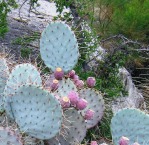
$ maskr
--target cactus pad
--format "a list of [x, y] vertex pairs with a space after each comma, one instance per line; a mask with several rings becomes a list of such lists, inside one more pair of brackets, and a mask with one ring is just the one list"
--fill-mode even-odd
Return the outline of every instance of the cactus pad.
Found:
[[123, 136], [128, 137], [130, 141], [130, 144], [134, 144], [132, 143], [137, 142], [142, 145], [148, 145], [149, 143], [149, 115], [137, 109], [122, 109], [121, 111], [117, 112], [115, 116], [112, 118], [111, 125], [111, 129], [113, 141], [115, 145], [118, 145], [119, 139]]
[[28, 63], [24, 64], [22, 64], [18, 65], [14, 68], [9, 76], [9, 77], [6, 84], [5, 91], [5, 95], [8, 96], [16, 92], [16, 91], [21, 85], [32, 84], [39, 86], [42, 86], [42, 81], [40, 77], [40, 74], [36, 68], [32, 65]]
[[55, 70], [55, 69], [59, 67], [63, 69], [64, 72], [67, 72], [71, 70], [77, 63], [79, 55], [78, 48], [78, 44], [74, 34], [71, 30], [69, 26], [61, 22], [53, 22], [49, 24], [42, 33], [40, 43], [40, 50], [41, 56], [47, 66], [52, 69], [53, 73]]
[[7, 127], [8, 128], [0, 127], [0, 144], [3, 145], [23, 145], [23, 143], [21, 141], [21, 137], [14, 131]]
[[9, 74], [9, 70], [5, 59], [0, 59], [0, 95], [3, 93], [7, 79]]
[[62, 134], [58, 136], [57, 137], [52, 139], [48, 141], [49, 145], [59, 145], [57, 144], [64, 145], [75, 145], [81, 143], [84, 138], [86, 135], [87, 127], [86, 129], [86, 124], [84, 118], [80, 115], [82, 114], [79, 114], [77, 110], [73, 109], [69, 109], [64, 112], [64, 116], [65, 116], [63, 119], [63, 126], [66, 128], [62, 128], [60, 133]]
[[48, 92], [36, 87], [37, 86], [26, 86], [28, 85], [20, 87], [18, 90], [14, 95], [13, 94], [9, 103], [10, 107], [6, 107], [11, 109], [10, 110], [6, 110], [8, 114], [13, 114], [13, 118], [14, 117], [16, 122], [19, 126], [20, 130], [24, 132], [29, 135], [39, 139], [49, 139], [55, 136], [59, 131], [61, 126], [62, 118], [62, 111], [61, 106], [55, 97], [53, 96]]
[[0, 58], [0, 111], [3, 111], [4, 110], [3, 105], [3, 94], [7, 79], [9, 74], [9, 70], [5, 59], [4, 58]]
[[82, 88], [79, 92], [79, 94], [80, 98], [84, 98], [88, 103], [87, 107], [82, 111], [81, 112], [84, 117], [85, 113], [88, 109], [89, 109], [93, 110], [95, 112], [93, 118], [91, 120], [87, 120], [87, 127], [90, 128], [96, 125], [101, 119], [103, 115], [104, 109], [104, 101], [102, 95], [97, 92], [96, 90], [88, 88], [86, 89], [85, 87], [83, 90]]
[[56, 92], [60, 97], [68, 96], [69, 92], [73, 90], [73, 91], [77, 92], [77, 89], [74, 83], [73, 84], [73, 80], [72, 82], [69, 78], [67, 79], [63, 79], [60, 81], [59, 82], [59, 87]]

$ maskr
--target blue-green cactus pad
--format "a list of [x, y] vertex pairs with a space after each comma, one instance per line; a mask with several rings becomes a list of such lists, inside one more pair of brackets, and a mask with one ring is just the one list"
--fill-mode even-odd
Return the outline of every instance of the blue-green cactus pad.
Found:
[[65, 96], [69, 96], [68, 95], [70, 91], [74, 91], [77, 92], [77, 89], [75, 85], [72, 80], [68, 79], [70, 78], [67, 79], [63, 78], [63, 79], [59, 81], [59, 86], [55, 93], [56, 94], [58, 94], [60, 98]]
[[130, 144], [134, 144], [132, 143], [137, 142], [141, 145], [149, 145], [149, 115], [137, 109], [122, 109], [121, 111], [117, 112], [115, 116], [112, 118], [111, 125], [112, 138], [113, 138], [114, 145], [119, 145], [119, 139], [123, 136], [128, 137], [130, 141]]
[[5, 87], [5, 95], [6, 97], [15, 93], [18, 88], [23, 85], [30, 84], [36, 85], [38, 86], [42, 86], [42, 81], [40, 75], [40, 74], [36, 68], [36, 67], [28, 63], [23, 64], [18, 65], [12, 70], [11, 74], [10, 74]]
[[89, 88], [85, 88], [80, 90], [79, 89], [79, 94], [80, 98], [85, 98], [83, 99], [87, 100], [88, 104], [86, 108], [85, 109], [81, 111], [82, 115], [84, 116], [86, 111], [89, 109], [93, 110], [95, 112], [93, 118], [91, 120], [87, 120], [87, 127], [90, 128], [95, 126], [102, 118], [104, 111], [105, 106], [104, 105], [104, 101], [102, 95], [96, 90]]
[[72, 70], [77, 63], [79, 55], [77, 39], [76, 39], [74, 34], [71, 30], [69, 26], [61, 22], [53, 22], [49, 24], [42, 33], [40, 41], [40, 50], [41, 56], [47, 66], [54, 71], [58, 67], [62, 68], [64, 71], [65, 72]]
[[11, 109], [5, 111], [9, 114], [12, 113], [14, 118], [15, 118], [16, 123], [18, 124], [21, 131], [24, 132], [29, 135], [39, 139], [49, 139], [53, 137], [60, 131], [62, 119], [62, 110], [61, 106], [59, 102], [53, 95], [46, 91], [42, 89], [35, 86], [22, 86], [11, 98], [11, 99], [9, 103], [10, 107], [6, 107]]
[[0, 111], [4, 111], [3, 104], [3, 94], [7, 79], [8, 79], [9, 74], [9, 70], [5, 59], [4, 58], [0, 58]]
[[10, 128], [6, 127], [8, 128], [5, 128], [1, 126], [0, 127], [0, 145], [23, 145], [23, 144], [21, 140], [21, 136], [18, 135], [20, 134], [17, 134], [14, 130], [13, 132]]
[[79, 114], [77, 110], [70, 108], [72, 109], [67, 110], [64, 112], [63, 123], [63, 128], [61, 128], [61, 132], [60, 132], [61, 134], [56, 137], [49, 140], [48, 143], [50, 145], [73, 145], [80, 144], [86, 135], [87, 127], [86, 128], [86, 123], [84, 119], [81, 114]]

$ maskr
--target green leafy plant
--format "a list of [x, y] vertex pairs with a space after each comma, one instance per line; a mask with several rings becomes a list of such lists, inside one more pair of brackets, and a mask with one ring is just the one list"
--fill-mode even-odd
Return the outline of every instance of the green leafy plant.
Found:
[[12, 8], [17, 8], [17, 4], [16, 4], [15, 0], [10, 0], [4, 1], [6, 0], [1, 0], [0, 3], [0, 36], [2, 36], [2, 38], [7, 31], [8, 31], [8, 23], [6, 17], [7, 19], [7, 15], [8, 13], [11, 9]]
[[[107, 30], [105, 35], [114, 34], [122, 34], [130, 38], [135, 40], [139, 40], [144, 42], [148, 42], [149, 38], [149, 24], [148, 26], [149, 20], [149, 13], [148, 9], [149, 5], [149, 1], [147, 0], [142, 1], [138, 0], [129, 0], [131, 1], [125, 0], [115, 0], [109, 1], [101, 0], [101, 2], [104, 7], [107, 11], [105, 14], [107, 17], [108, 21], [106, 21], [110, 24], [107, 24], [106, 30]], [[99, 27], [97, 25], [98, 29], [100, 29], [100, 24]], [[99, 31], [101, 30], [97, 30]]]

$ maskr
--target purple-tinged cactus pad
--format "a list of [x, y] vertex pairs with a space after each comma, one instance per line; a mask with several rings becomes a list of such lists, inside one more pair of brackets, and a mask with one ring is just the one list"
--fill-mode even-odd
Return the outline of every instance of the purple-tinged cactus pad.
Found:
[[[62, 128], [60, 133], [62, 134], [54, 138], [49, 140], [48, 143], [50, 145], [73, 145], [80, 144], [86, 135], [87, 127], [86, 129], [86, 124], [84, 118], [80, 115], [82, 114], [79, 114], [77, 110], [73, 109], [69, 109], [64, 112], [64, 116], [65, 116], [63, 119], [63, 126], [66, 128]], [[63, 136], [64, 134], [64, 138]]]
[[81, 112], [84, 117], [86, 112], [89, 108], [90, 109], [94, 111], [94, 115], [92, 119], [91, 120], [87, 120], [87, 127], [90, 128], [95, 126], [101, 119], [103, 115], [104, 111], [104, 101], [102, 95], [97, 91], [93, 89], [88, 88], [84, 88], [84, 89], [79, 90], [79, 94], [80, 98], [84, 98], [88, 103], [87, 107], [83, 110]]
[[10, 105], [11, 106], [6, 108], [10, 108], [10, 110], [6, 110], [9, 115], [11, 112], [16, 122], [19, 126], [20, 130], [29, 135], [39, 139], [49, 139], [53, 137], [60, 131], [62, 119], [62, 110], [61, 106], [59, 102], [53, 95], [48, 92], [36, 87], [37, 86], [22, 86], [11, 98], [9, 101], [8, 105]]
[[148, 145], [149, 143], [149, 115], [144, 112], [143, 112], [138, 109], [129, 108], [125, 108], [117, 112], [113, 118], [112, 117], [111, 124], [111, 129], [112, 137], [114, 145], [119, 145], [119, 141], [122, 136], [128, 137], [129, 139], [129, 144], [131, 145], [135, 142], [137, 142], [141, 145]]
[[21, 140], [21, 135], [17, 134], [15, 131], [8, 127], [4, 128], [5, 127], [0, 126], [0, 145], [23, 145], [23, 142]]

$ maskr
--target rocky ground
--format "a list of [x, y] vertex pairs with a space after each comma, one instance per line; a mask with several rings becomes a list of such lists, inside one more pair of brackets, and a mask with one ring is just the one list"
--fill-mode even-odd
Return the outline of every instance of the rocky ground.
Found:
[[26, 44], [32, 49], [32, 53], [34, 58], [38, 55], [39, 47], [39, 42], [40, 34], [46, 26], [48, 23], [52, 21], [53, 17], [57, 16], [58, 14], [56, 11], [56, 7], [54, 3], [45, 1], [46, 0], [39, 0], [38, 2], [39, 6], [38, 6], [34, 9], [30, 9], [29, 1], [20, 0], [16, 0], [17, 4], [19, 4], [19, 6], [17, 9], [13, 10], [10, 12], [8, 17], [9, 31], [4, 38], [0, 38], [0, 50], [6, 49], [11, 51], [11, 52], [16, 58], [17, 60], [20, 55], [20, 50], [22, 47], [23, 46], [17, 43], [13, 43], [19, 38], [19, 39], [24, 37], [34, 35], [35, 31], [38, 34], [37, 39], [29, 44]]

